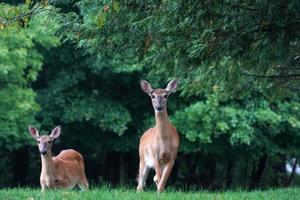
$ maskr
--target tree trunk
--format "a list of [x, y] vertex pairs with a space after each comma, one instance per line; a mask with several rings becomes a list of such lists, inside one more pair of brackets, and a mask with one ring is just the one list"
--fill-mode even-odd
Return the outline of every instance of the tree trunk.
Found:
[[14, 176], [14, 185], [17, 186], [24, 186], [26, 183], [27, 174], [28, 164], [28, 155], [27, 148], [23, 148], [18, 150], [17, 150], [13, 153], [14, 159], [14, 164], [13, 168]]
[[267, 160], [267, 154], [265, 154], [261, 157], [260, 157], [258, 165], [256, 171], [254, 166], [253, 168], [252, 175], [252, 177], [250, 187], [252, 189], [253, 189], [259, 186], [259, 184], [261, 180], [261, 178], [263, 174], [264, 170], [266, 166]]
[[225, 188], [227, 189], [231, 186], [232, 180], [232, 171], [234, 163], [234, 161], [230, 159], [229, 159], [228, 163], [227, 168], [225, 179]]
[[286, 155], [282, 154], [279, 154], [278, 157], [279, 158], [278, 161], [275, 162], [272, 167], [273, 167], [274, 173], [276, 174], [275, 177], [276, 177], [272, 184], [275, 186], [273, 187], [281, 187], [286, 185], [288, 181], [288, 177], [289, 177], [287, 173], [286, 172], [286, 162], [287, 158]]
[[186, 162], [190, 164], [187, 165], [188, 169], [188, 185], [190, 186], [196, 184], [196, 173], [197, 175], [196, 171], [197, 163], [198, 163], [197, 154], [191, 154], [188, 158], [188, 162]]
[[120, 165], [119, 172], [119, 184], [122, 185], [126, 185], [127, 183], [128, 175], [127, 171], [128, 173], [128, 167], [126, 163], [126, 157], [127, 157], [126, 155], [121, 153], [119, 159], [119, 167]]
[[246, 154], [246, 157], [244, 169], [243, 175], [244, 174], [242, 179], [242, 183], [243, 187], [244, 187], [246, 188], [248, 184], [248, 169], [249, 161], [248, 154]]
[[216, 165], [216, 161], [214, 157], [210, 157], [209, 160], [206, 160], [205, 166], [207, 170], [205, 175], [204, 177], [203, 184], [204, 188], [209, 189], [213, 189], [215, 185], [214, 183], [215, 179]]
[[296, 171], [297, 164], [298, 160], [296, 158], [295, 161], [293, 165], [292, 171], [287, 181], [286, 186], [290, 186], [291, 184]]

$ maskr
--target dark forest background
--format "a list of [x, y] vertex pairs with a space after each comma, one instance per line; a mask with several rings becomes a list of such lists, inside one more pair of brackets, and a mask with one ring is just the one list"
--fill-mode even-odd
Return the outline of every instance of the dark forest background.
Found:
[[[42, 134], [48, 134], [57, 124], [62, 126], [62, 135], [54, 144], [54, 155], [63, 149], [72, 148], [82, 153], [85, 159], [87, 176], [91, 184], [135, 185], [138, 168], [138, 141], [144, 131], [154, 125], [154, 114], [149, 97], [142, 92], [139, 86], [140, 79], [146, 79], [156, 87], [165, 87], [167, 82], [175, 78], [179, 80], [179, 89], [168, 100], [168, 111], [171, 121], [178, 129], [181, 141], [178, 157], [168, 184], [174, 187], [193, 189], [214, 189], [282, 187], [299, 184], [299, 178], [295, 172], [300, 153], [300, 65], [300, 3], [296, 0], [217, 0], [213, 1], [177, 0], [60, 0], [39, 1], [4, 0], [0, 4], [0, 187], [27, 186], [39, 186], [40, 158], [37, 146], [28, 133], [28, 125], [35, 125]], [[285, 172], [287, 162], [292, 166], [292, 173]], [[150, 174], [148, 185], [153, 184]]]

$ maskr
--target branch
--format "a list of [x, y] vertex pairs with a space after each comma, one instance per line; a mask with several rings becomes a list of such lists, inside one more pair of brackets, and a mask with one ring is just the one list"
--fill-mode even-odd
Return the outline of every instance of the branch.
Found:
[[274, 79], [281, 79], [296, 78], [296, 79], [300, 78], [300, 74], [296, 74], [284, 75], [266, 75], [252, 74], [245, 72], [241, 72], [242, 75], [250, 76], [259, 78]]
[[246, 6], [242, 6], [238, 4], [231, 4], [223, 1], [224, 4], [229, 7], [235, 9], [240, 9], [252, 11], [260, 11], [260, 9], [247, 7]]
[[47, 4], [43, 1], [44, 2], [40, 3], [36, 6], [27, 12], [23, 13], [20, 14], [11, 18], [0, 17], [0, 22], [1, 20], [3, 24], [6, 25], [13, 23], [17, 21], [22, 20], [27, 17], [30, 17], [36, 14], [47, 10], [50, 10], [45, 8], [45, 7]]
[[[262, 10], [266, 8], [261, 9], [263, 8], [253, 8], [240, 5], [241, 4], [244, 2], [240, 2], [239, 4], [233, 4], [226, 2], [223, 0], [221, 1], [227, 6], [234, 9], [239, 9], [251, 11], [257, 12], [258, 11], [264, 11]], [[283, 1], [281, 2], [280, 2], [276, 5], [279, 10], [283, 9], [287, 7], [287, 4], [284, 4], [287, 2]]]
[[300, 70], [300, 67], [274, 67], [275, 69], [286, 70]]

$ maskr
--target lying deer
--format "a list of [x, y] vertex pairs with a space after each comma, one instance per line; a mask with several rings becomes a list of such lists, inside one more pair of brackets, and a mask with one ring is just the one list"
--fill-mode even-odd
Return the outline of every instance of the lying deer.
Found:
[[52, 157], [52, 144], [55, 139], [59, 137], [61, 130], [60, 126], [55, 127], [52, 131], [50, 135], [46, 135], [40, 136], [37, 129], [29, 125], [29, 131], [32, 137], [37, 140], [38, 145], [41, 156], [42, 167], [41, 171], [40, 180], [40, 184], [43, 192], [47, 186], [47, 188], [74, 188], [77, 184], [82, 190], [87, 190], [89, 186], [88, 182], [86, 178], [84, 166], [84, 161], [82, 155], [78, 152], [74, 150], [70, 149], [61, 151], [60, 154], [55, 157]]
[[142, 136], [140, 140], [139, 149], [139, 155], [140, 159], [137, 191], [142, 191], [149, 172], [150, 168], [154, 168], [156, 174], [153, 179], [157, 186], [157, 191], [161, 192], [164, 190], [166, 182], [172, 170], [177, 153], [179, 145], [179, 137], [175, 127], [171, 123], [168, 118], [167, 110], [166, 106], [168, 97], [177, 87], [177, 82], [174, 80], [168, 83], [167, 87], [164, 89], [152, 89], [151, 85], [146, 80], [142, 80], [140, 84], [142, 89], [145, 93], [149, 94], [152, 100], [152, 104], [155, 112], [156, 125], [145, 132]]

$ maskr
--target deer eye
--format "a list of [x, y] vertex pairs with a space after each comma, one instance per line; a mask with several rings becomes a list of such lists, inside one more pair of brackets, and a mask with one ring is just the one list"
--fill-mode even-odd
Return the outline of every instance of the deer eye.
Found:
[[52, 142], [53, 141], [48, 141], [48, 144], [51, 144]]
[[168, 96], [169, 95], [165, 95], [162, 97], [166, 99]]
[[151, 95], [151, 98], [154, 99], [156, 97], [153, 95]]
[[40, 144], [40, 141], [37, 141], [38, 144]]

